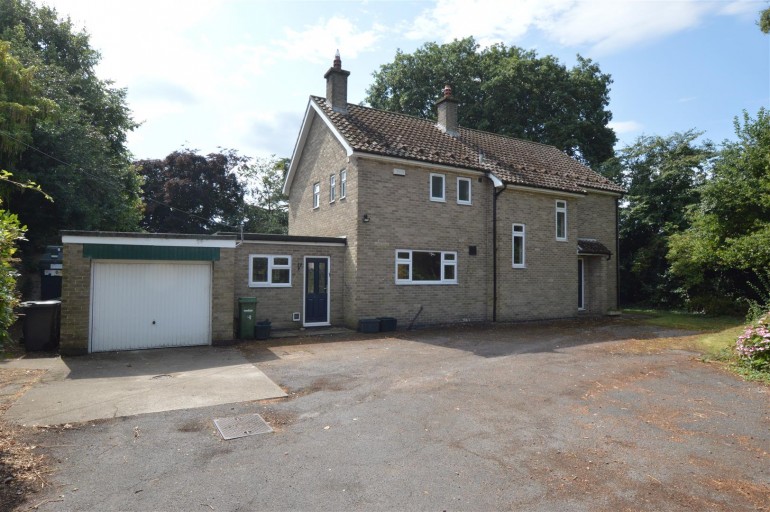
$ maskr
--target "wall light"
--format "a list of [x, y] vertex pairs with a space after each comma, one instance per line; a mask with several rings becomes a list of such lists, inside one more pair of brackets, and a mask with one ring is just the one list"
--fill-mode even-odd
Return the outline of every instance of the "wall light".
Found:
[[370, 220], [370, 218], [368, 214], [364, 214], [362, 220], [364, 223], [368, 223]]

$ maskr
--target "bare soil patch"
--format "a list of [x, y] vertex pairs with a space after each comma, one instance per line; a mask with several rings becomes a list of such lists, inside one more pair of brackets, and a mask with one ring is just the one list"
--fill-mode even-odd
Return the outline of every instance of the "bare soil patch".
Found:
[[[27, 441], [25, 429], [9, 424], [0, 417], [0, 510], [11, 510], [25, 500], [27, 496], [44, 488], [47, 484], [46, 476], [50, 471], [45, 457], [35, 452], [37, 446]], [[44, 370], [0, 369], [0, 416], [21, 396], [41, 378]]]

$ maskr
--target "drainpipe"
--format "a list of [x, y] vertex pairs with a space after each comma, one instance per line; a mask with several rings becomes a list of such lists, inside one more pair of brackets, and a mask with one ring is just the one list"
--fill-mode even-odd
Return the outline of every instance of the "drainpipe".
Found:
[[619, 198], [616, 198], [615, 206], [616, 242], [616, 257], [615, 261], [616, 273], [616, 310], [619, 311], [620, 309], [620, 283], [619, 260], [620, 255], [619, 248]]
[[505, 190], [506, 186], [498, 177], [491, 173], [488, 173], [487, 176], [494, 186], [493, 195], [492, 239], [493, 267], [493, 322], [497, 322], [497, 237], [497, 200], [499, 195]]

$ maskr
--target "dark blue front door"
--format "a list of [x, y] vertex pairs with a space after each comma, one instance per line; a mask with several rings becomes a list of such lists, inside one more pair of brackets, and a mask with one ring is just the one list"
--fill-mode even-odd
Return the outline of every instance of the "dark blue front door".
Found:
[[305, 324], [328, 323], [328, 279], [329, 275], [328, 268], [329, 265], [328, 258], [306, 258], [306, 265], [305, 288]]

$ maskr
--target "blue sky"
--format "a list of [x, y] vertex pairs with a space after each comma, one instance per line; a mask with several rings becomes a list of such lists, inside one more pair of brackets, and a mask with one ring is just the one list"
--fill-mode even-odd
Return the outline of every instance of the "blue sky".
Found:
[[733, 118], [746, 110], [753, 116], [762, 106], [770, 106], [770, 38], [757, 28], [758, 12], [770, 5], [769, 1], [647, 0], [537, 0], [351, 1], [161, 0], [35, 0], [52, 6], [90, 33], [92, 46], [103, 54], [98, 75], [128, 89], [128, 103], [142, 126], [129, 136], [129, 147], [137, 159], [162, 157], [183, 146], [208, 153], [224, 146], [250, 156], [291, 156], [309, 94], [325, 94], [324, 74], [339, 48], [344, 68], [350, 71], [348, 101], [362, 102], [375, 70], [393, 60], [397, 48], [410, 53], [427, 41], [444, 42], [471, 35], [484, 45], [500, 42], [555, 56], [568, 66], [574, 65], [576, 53], [593, 60], [613, 78], [610, 107], [620, 146], [631, 143], [640, 135], [664, 135], [695, 128], [717, 143], [734, 136]]

